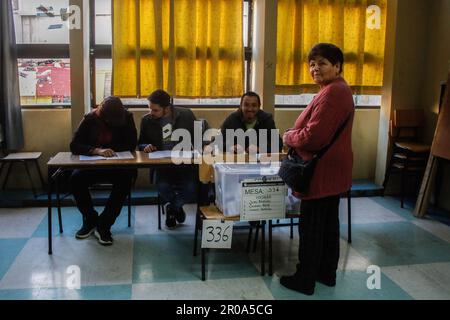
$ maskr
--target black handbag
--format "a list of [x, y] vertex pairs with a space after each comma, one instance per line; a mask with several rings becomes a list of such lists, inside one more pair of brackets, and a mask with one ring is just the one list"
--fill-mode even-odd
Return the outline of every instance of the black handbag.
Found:
[[337, 139], [352, 116], [353, 112], [344, 123], [337, 131], [334, 136], [332, 141], [318, 152], [311, 160], [305, 160], [300, 157], [293, 148], [289, 148], [288, 154], [282, 161], [278, 174], [290, 189], [303, 194], [308, 191], [318, 160], [324, 155]]

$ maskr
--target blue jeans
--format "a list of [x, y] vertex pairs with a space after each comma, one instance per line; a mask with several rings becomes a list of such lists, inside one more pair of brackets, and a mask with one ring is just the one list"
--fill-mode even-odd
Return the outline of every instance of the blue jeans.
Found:
[[160, 196], [164, 204], [169, 202], [175, 209], [179, 209], [186, 203], [194, 202], [197, 191], [197, 187], [198, 175], [196, 170], [191, 167], [173, 167], [171, 168], [167, 168], [155, 169], [153, 173], [154, 180], [153, 181], [156, 185]]

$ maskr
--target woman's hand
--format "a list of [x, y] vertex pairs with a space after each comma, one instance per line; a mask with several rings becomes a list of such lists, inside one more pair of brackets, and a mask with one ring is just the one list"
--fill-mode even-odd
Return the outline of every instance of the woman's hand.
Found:
[[112, 157], [116, 156], [116, 154], [114, 150], [110, 149], [95, 148], [93, 152], [94, 155], [97, 155], [105, 157]]
[[157, 148], [151, 144], [148, 144], [144, 149], [143, 151], [146, 153], [150, 153], [157, 150]]

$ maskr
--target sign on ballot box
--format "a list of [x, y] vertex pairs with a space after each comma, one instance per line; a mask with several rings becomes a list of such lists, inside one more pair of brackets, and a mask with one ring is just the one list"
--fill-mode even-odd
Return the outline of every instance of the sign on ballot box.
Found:
[[286, 207], [285, 204], [285, 198], [287, 194], [287, 187], [280, 177], [262, 177], [260, 178], [243, 180], [241, 186], [241, 221], [257, 221], [275, 219], [281, 219], [285, 218]]
[[227, 249], [231, 248], [232, 241], [233, 227], [233, 221], [211, 220], [203, 220], [202, 238], [202, 242], [201, 247], [204, 248]]

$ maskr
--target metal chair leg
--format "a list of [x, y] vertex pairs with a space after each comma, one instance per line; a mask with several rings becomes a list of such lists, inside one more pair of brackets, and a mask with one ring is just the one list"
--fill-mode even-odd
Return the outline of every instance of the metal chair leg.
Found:
[[257, 244], [259, 235], [260, 223], [259, 221], [256, 225], [255, 236], [253, 249], [253, 253], [255, 253], [257, 249]]
[[157, 198], [158, 214], [158, 230], [161, 230], [161, 206], [159, 193]]
[[59, 229], [61, 235], [63, 232], [62, 216], [61, 209], [61, 205], [59, 189], [59, 176], [58, 174], [55, 178], [55, 191], [57, 203], [57, 207], [58, 217]]
[[294, 218], [291, 218], [290, 221], [290, 239], [293, 239], [294, 225]]
[[40, 179], [43, 190], [45, 188], [45, 184], [42, 173], [40, 169], [40, 168], [39, 164], [37, 160], [32, 161], [34, 162]]
[[128, 200], [127, 198], [128, 206], [128, 227], [131, 227], [131, 187], [130, 190], [128, 194]]
[[31, 173], [29, 169], [27, 161], [23, 161], [23, 163], [25, 167], [28, 177], [30, 181], [31, 186], [33, 194], [36, 199], [37, 195], [32, 178]]
[[196, 213], [195, 229], [194, 236], [193, 257], [197, 256], [197, 246], [199, 231], [201, 216], [200, 218], [200, 213], [199, 208], [197, 208]]
[[251, 225], [250, 224], [248, 238], [247, 242], [246, 251], [248, 254], [250, 251], [252, 236], [253, 229]]
[[[269, 262], [269, 266], [268, 275], [271, 276], [273, 275], [273, 254], [272, 250], [273, 248], [272, 225], [272, 220], [269, 220], [269, 227], [268, 225], [269, 231], [269, 244], [268, 253], [269, 257], [268, 258]], [[293, 222], [293, 219], [292, 220]]]
[[4, 190], [6, 186], [7, 182], [8, 181], [12, 166], [13, 166], [14, 162], [10, 162], [6, 164], [9, 164], [8, 167], [4, 182], [2, 188]]
[[265, 225], [266, 223], [264, 219], [261, 224], [261, 230], [262, 228], [261, 237], [261, 275], [264, 276], [265, 274]]
[[208, 249], [202, 248], [201, 251], [202, 273], [202, 281], [205, 281], [206, 279], [206, 250]]

